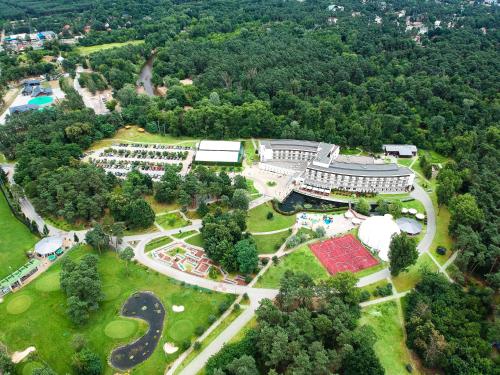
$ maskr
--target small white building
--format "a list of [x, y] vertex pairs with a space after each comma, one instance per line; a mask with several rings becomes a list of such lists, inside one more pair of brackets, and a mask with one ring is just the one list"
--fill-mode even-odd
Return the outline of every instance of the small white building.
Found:
[[194, 160], [195, 163], [206, 164], [225, 164], [232, 165], [241, 164], [243, 156], [243, 148], [241, 142], [235, 141], [217, 141], [203, 140], [197, 144]]
[[36, 254], [42, 257], [46, 257], [50, 255], [55, 254], [57, 250], [62, 249], [63, 245], [63, 238], [56, 236], [49, 236], [51, 237], [46, 237], [41, 240], [36, 244], [34, 249]]

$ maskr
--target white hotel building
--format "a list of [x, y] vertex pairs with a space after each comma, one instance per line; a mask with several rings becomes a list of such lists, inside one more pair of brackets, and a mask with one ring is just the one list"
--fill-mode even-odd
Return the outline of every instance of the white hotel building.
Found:
[[357, 192], [384, 193], [395, 193], [409, 191], [414, 181], [415, 175], [409, 168], [401, 167], [396, 164], [378, 164], [371, 158], [356, 158], [339, 155], [340, 148], [336, 145], [320, 142], [289, 140], [265, 140], [260, 142], [259, 148], [260, 162], [259, 167], [265, 170], [288, 175], [295, 175], [295, 180], [302, 189], [321, 194], [329, 194], [331, 190], [337, 190]]

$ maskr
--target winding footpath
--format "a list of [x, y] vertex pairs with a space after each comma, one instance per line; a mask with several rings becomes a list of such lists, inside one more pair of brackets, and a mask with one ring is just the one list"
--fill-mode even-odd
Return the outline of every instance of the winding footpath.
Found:
[[[157, 232], [127, 236], [123, 238], [122, 248], [133, 245], [136, 261], [164, 275], [182, 282], [218, 292], [235, 294], [239, 296], [238, 301], [245, 292], [250, 300], [250, 305], [223, 331], [179, 373], [183, 375], [192, 375], [202, 370], [209, 358], [216, 353], [251, 320], [262, 299], [266, 298], [273, 299], [278, 293], [278, 289], [255, 288], [253, 287], [259, 276], [263, 275], [272, 265], [270, 261], [260, 271], [258, 275], [246, 286], [229, 284], [199, 277], [170, 267], [148, 256], [145, 251], [145, 247], [151, 240], [161, 237], [177, 234], [180, 230], [184, 232], [194, 230], [199, 231], [202, 225], [201, 220], [192, 220], [190, 225], [180, 228], [165, 230], [159, 227]], [[417, 247], [420, 254], [428, 253], [432, 260], [438, 265], [438, 269], [448, 277], [445, 268], [454, 261], [456, 253], [443, 265], [439, 264], [429, 251], [436, 232], [436, 217], [434, 207], [430, 198], [423, 188], [416, 184], [411, 196], [423, 203], [427, 217], [427, 231]], [[46, 224], [51, 235], [58, 235], [65, 236], [77, 234], [82, 241], [87, 231], [77, 231], [65, 232], [45, 222], [28, 199], [24, 198], [20, 201], [22, 211], [28, 219], [36, 222], [41, 229]], [[390, 279], [389, 269], [385, 269], [361, 278], [357, 285], [361, 287], [385, 279]], [[405, 292], [363, 303], [363, 307], [391, 300], [397, 300], [409, 292]], [[166, 368], [166, 374], [173, 374], [182, 361], [192, 350], [192, 348], [180, 355], [168, 370]], [[270, 196], [264, 195], [250, 202], [249, 210], [271, 200]], [[14, 165], [5, 164], [1, 166], [7, 171], [9, 179], [13, 183]], [[210, 327], [207, 335], [220, 324], [227, 315], [225, 314]], [[278, 257], [285, 256], [285, 244], [274, 254]], [[267, 234], [289, 230], [287, 229], [263, 233]], [[293, 226], [293, 234], [298, 229]]]

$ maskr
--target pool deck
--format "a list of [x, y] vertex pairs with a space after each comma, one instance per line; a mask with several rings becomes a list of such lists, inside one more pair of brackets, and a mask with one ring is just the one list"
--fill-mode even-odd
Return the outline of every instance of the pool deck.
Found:
[[[10, 107], [11, 107], [29, 104], [27, 103], [34, 98], [30, 96], [25, 96], [20, 93], [19, 93], [12, 103]], [[64, 99], [65, 95], [63, 91], [58, 87], [54, 88], [53, 89], [53, 94], [50, 96], [54, 99], [52, 103], [46, 105], [50, 105], [58, 101]], [[9, 115], [9, 108], [8, 108], [1, 114], [0, 119], [0, 125], [4, 125], [6, 120], [7, 115]], [[44, 105], [40, 106], [43, 107]]]

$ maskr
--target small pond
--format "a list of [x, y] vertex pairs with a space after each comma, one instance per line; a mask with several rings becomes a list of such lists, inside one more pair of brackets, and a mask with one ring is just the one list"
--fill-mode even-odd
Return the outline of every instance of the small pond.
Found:
[[165, 310], [161, 302], [153, 293], [145, 292], [137, 292], [130, 297], [125, 303], [122, 308], [121, 315], [144, 320], [149, 324], [149, 328], [146, 334], [134, 342], [120, 347], [112, 351], [110, 359], [111, 365], [117, 369], [124, 371], [129, 369], [143, 362], [151, 356], [155, 349], [161, 337], [165, 315]]
[[[326, 211], [338, 208], [348, 207], [348, 203], [336, 202], [331, 201], [319, 198], [306, 195], [293, 191], [288, 196], [283, 202], [278, 204], [279, 209], [284, 212], [293, 212], [297, 211], [310, 209], [317, 210], [322, 210]], [[300, 205], [301, 209], [297, 210]]]

